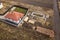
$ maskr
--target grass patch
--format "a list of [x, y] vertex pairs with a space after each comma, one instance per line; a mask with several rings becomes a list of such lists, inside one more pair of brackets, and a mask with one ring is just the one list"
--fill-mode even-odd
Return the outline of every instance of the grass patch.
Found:
[[28, 11], [25, 9], [21, 8], [17, 8], [13, 11], [16, 11], [22, 13], [26, 13]]

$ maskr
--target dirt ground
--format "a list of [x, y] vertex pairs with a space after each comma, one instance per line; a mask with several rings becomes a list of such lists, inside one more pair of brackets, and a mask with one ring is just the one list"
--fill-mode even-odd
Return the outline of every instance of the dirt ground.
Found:
[[[51, 38], [47, 35], [40, 33], [34, 30], [23, 27], [20, 26], [19, 28], [17, 27], [12, 26], [0, 21], [0, 40], [53, 40], [53, 38]], [[5, 10], [5, 11], [11, 6], [15, 4], [16, 5], [25, 6], [23, 7], [29, 8], [29, 12], [36, 11], [37, 12], [41, 11], [45, 13], [51, 15], [49, 16], [53, 16], [53, 10], [48, 8], [41, 7], [27, 4], [23, 3], [20, 3], [12, 1], [6, 1], [2, 0], [2, 2], [4, 6], [4, 8], [0, 10], [1, 13], [2, 15], [4, 12], [3, 13], [1, 11], [2, 11], [2, 10], [6, 9]]]

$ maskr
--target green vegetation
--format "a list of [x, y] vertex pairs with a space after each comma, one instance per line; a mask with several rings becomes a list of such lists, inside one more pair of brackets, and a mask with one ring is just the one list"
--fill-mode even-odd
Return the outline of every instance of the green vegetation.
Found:
[[21, 12], [22, 13], [26, 13], [28, 11], [25, 9], [21, 8], [17, 8], [13, 11]]

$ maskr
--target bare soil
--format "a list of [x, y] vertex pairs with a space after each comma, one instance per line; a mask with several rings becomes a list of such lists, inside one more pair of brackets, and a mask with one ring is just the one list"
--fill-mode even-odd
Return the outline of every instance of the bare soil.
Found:
[[[51, 38], [47, 35], [43, 34], [31, 29], [26, 27], [23, 27], [19, 26], [21, 27], [16, 27], [12, 26], [0, 21], [0, 40], [53, 40], [53, 38]], [[53, 16], [53, 10], [48, 8], [41, 7], [28, 4], [24, 3], [21, 3], [13, 1], [7, 0], [9, 1], [5, 0], [7, 1], [3, 0], [2, 0], [3, 4], [4, 5], [5, 5], [3, 9], [0, 10], [1, 14], [2, 14], [11, 6], [15, 4], [16, 5], [25, 6], [23, 7], [29, 8], [29, 12], [36, 11], [37, 12], [41, 12], [39, 11], [46, 13], [44, 14], [49, 14], [52, 18]], [[46, 27], [44, 28], [48, 28], [50, 27]], [[50, 28], [52, 28], [51, 26]]]

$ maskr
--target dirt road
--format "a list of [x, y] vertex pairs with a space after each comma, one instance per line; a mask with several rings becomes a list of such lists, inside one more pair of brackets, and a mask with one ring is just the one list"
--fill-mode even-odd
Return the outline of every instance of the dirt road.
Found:
[[44, 0], [46, 1], [42, 0], [12, 0], [14, 1], [18, 2], [16, 1], [21, 2], [22, 2], [34, 5], [39, 6], [51, 8], [53, 7], [53, 1], [51, 0]]

